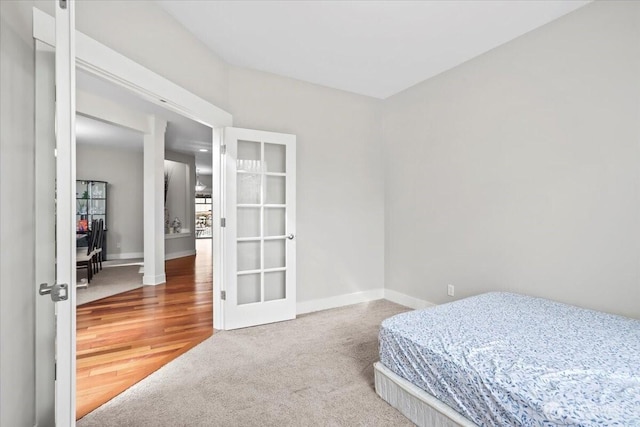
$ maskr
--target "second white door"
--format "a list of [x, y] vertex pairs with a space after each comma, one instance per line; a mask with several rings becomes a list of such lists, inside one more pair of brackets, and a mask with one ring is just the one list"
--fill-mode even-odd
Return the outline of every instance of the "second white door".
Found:
[[226, 265], [223, 304], [225, 329], [233, 329], [292, 319], [296, 316], [296, 136], [294, 135], [238, 128], [225, 128], [224, 141], [226, 152], [223, 156], [223, 168], [226, 196], [223, 202], [225, 215], [224, 242]]

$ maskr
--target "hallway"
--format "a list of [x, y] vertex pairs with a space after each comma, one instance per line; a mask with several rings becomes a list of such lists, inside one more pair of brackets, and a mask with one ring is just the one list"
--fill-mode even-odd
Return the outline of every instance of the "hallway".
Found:
[[196, 243], [197, 255], [166, 261], [167, 284], [155, 286], [147, 286], [78, 306], [76, 331], [77, 347], [77, 376], [76, 419], [80, 418], [114, 397], [159, 368], [195, 346], [213, 334], [212, 279], [212, 251], [210, 239], [197, 239]]

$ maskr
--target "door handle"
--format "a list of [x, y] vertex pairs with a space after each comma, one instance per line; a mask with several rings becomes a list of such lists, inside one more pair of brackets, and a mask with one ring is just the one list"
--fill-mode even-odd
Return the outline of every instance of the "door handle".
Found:
[[39, 295], [50, 295], [53, 302], [64, 301], [68, 299], [68, 284], [59, 284], [55, 283], [49, 287], [48, 283], [41, 283], [39, 289]]
[[294, 234], [290, 234], [286, 237], [290, 240], [293, 240], [295, 238]]

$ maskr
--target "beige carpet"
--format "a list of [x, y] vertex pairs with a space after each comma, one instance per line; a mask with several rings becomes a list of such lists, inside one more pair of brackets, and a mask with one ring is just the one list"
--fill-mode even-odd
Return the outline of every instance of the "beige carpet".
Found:
[[299, 316], [297, 320], [227, 332], [220, 332], [80, 420], [78, 427], [103, 426], [327, 426], [411, 426], [410, 422], [376, 395], [373, 384], [373, 364], [378, 358], [377, 334], [381, 320], [408, 309], [384, 300]]
[[[94, 275], [88, 288], [78, 288], [76, 294], [76, 305], [81, 305], [96, 300], [138, 288], [142, 286], [142, 274], [139, 273], [140, 265], [128, 265], [124, 266], [104, 267], [100, 272]], [[77, 282], [80, 283], [81, 278], [86, 277], [86, 270], [78, 270]]]

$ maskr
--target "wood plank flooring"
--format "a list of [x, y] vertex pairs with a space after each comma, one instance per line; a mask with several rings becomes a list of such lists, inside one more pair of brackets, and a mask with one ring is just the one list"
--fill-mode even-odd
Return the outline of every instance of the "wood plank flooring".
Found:
[[77, 308], [77, 376], [76, 419], [80, 418], [114, 397], [142, 379], [212, 335], [212, 278], [211, 239], [196, 240], [198, 255], [166, 261], [167, 283], [159, 286], [148, 286], [85, 304]]

